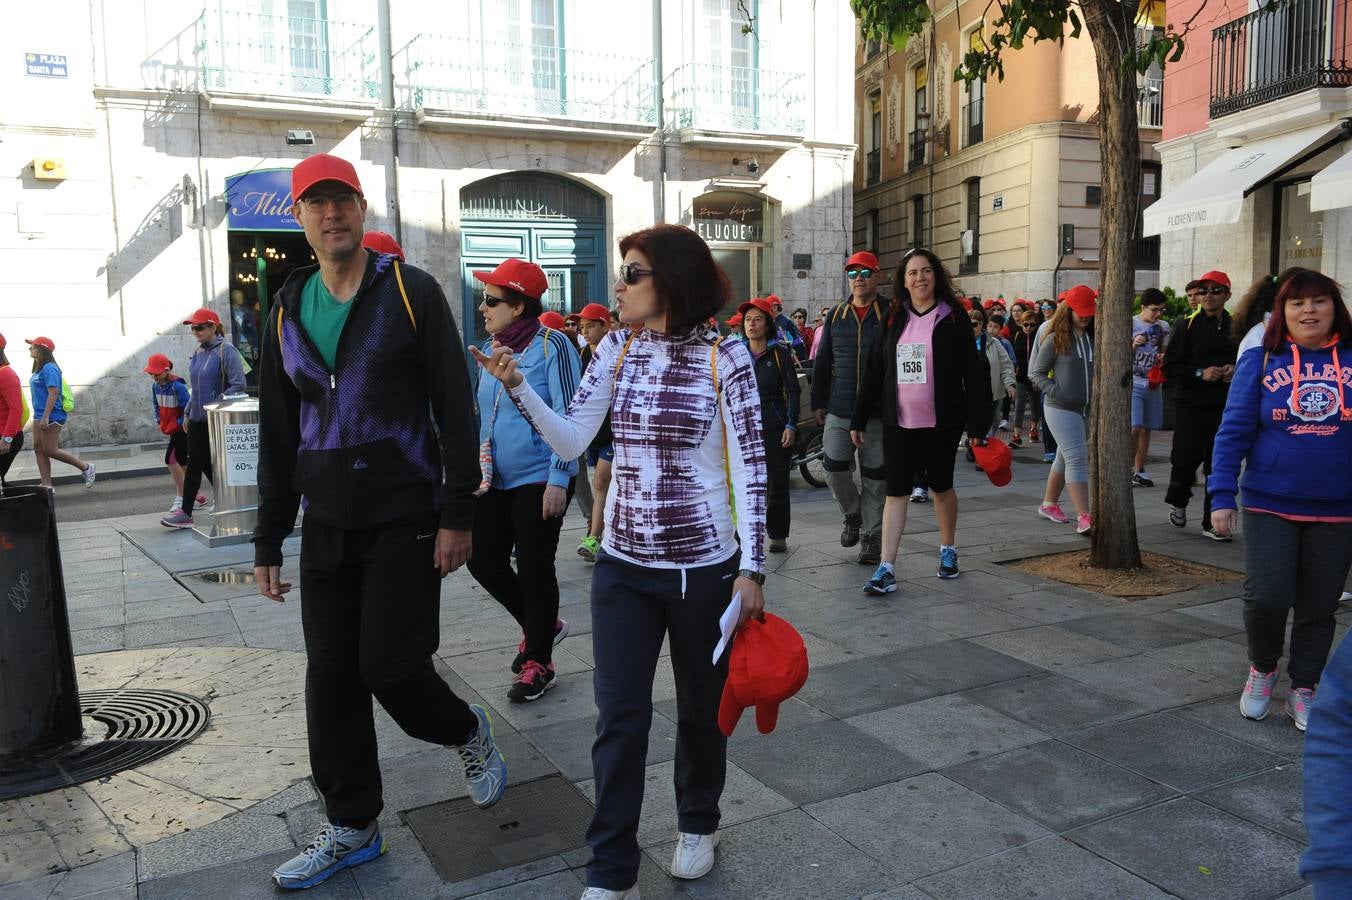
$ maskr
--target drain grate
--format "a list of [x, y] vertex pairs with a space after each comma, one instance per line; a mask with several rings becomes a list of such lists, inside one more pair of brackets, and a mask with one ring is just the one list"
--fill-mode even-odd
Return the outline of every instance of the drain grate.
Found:
[[477, 809], [467, 797], [406, 811], [404, 816], [444, 882], [455, 882], [585, 847], [585, 833], [594, 807], [565, 779], [555, 776], [510, 787], [501, 802], [486, 810]]
[[8, 769], [0, 762], [0, 801], [28, 796], [94, 780], [141, 765], [169, 753], [198, 736], [208, 726], [210, 715], [206, 702], [194, 696], [167, 690], [128, 689], [87, 691], [80, 694], [82, 715], [107, 727], [103, 737], [86, 736], [85, 740], [48, 756], [22, 763], [22, 768]]

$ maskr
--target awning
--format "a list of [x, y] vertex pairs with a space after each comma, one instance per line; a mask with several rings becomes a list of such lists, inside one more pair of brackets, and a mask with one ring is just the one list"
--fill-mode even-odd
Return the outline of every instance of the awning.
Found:
[[1352, 207], [1352, 152], [1347, 152], [1312, 178], [1310, 199], [1312, 211], [1330, 210], [1343, 207]]
[[1342, 127], [1341, 123], [1328, 123], [1299, 131], [1257, 141], [1228, 151], [1173, 189], [1144, 211], [1143, 233], [1148, 236], [1170, 231], [1209, 225], [1230, 224], [1238, 221], [1244, 198], [1280, 170], [1332, 136]]

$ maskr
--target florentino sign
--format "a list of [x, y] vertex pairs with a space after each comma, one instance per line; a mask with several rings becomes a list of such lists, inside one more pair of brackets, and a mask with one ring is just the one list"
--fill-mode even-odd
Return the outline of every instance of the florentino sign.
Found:
[[226, 178], [227, 228], [232, 230], [298, 231], [300, 227], [292, 212], [293, 200], [291, 193], [291, 168], [252, 171]]

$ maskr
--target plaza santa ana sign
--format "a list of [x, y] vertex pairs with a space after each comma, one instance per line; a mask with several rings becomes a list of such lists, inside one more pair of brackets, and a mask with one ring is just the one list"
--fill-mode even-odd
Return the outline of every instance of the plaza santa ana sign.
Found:
[[268, 231], [299, 231], [300, 227], [292, 212], [293, 200], [291, 193], [291, 168], [257, 170], [226, 177], [227, 230]]

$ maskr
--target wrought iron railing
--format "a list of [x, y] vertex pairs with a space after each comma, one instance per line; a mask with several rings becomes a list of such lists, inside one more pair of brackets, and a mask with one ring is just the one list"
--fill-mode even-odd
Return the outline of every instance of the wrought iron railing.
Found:
[[657, 84], [653, 59], [567, 49], [553, 46], [471, 40], [466, 38], [422, 33], [394, 55], [396, 101], [407, 108], [427, 108], [484, 115], [535, 116], [656, 126]]
[[1153, 269], [1158, 269], [1160, 265], [1160, 240], [1159, 235], [1147, 237], [1139, 236], [1133, 239], [1133, 263], [1136, 268]]
[[1219, 117], [1315, 87], [1352, 87], [1352, 32], [1349, 28], [1349, 12], [1352, 0], [1278, 0], [1273, 7], [1258, 10], [1212, 30], [1211, 51], [1210, 117]]
[[223, 10], [205, 11], [200, 20], [201, 43], [199, 64], [202, 90], [256, 94], [371, 100], [379, 98], [379, 44], [375, 27], [367, 24]]
[[984, 98], [978, 98], [965, 104], [962, 110], [962, 118], [963, 134], [962, 147], [967, 147], [981, 142], [984, 137]]
[[926, 156], [927, 134], [924, 130], [917, 129], [910, 132], [908, 138], [909, 151], [908, 158], [908, 169], [913, 170], [925, 164], [927, 160]]
[[677, 68], [668, 79], [667, 93], [674, 127], [718, 131], [735, 131], [767, 134], [800, 135], [805, 133], [806, 124], [804, 116], [806, 80], [802, 74], [771, 71], [760, 68], [706, 64], [686, 64]]
[[866, 185], [871, 186], [877, 184], [880, 180], [880, 168], [881, 156], [880, 149], [875, 149], [868, 152], [866, 159]]
[[1148, 76], [1143, 76], [1138, 79], [1139, 83], [1138, 112], [1138, 127], [1162, 127], [1163, 99], [1163, 78]]

